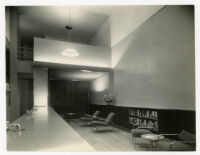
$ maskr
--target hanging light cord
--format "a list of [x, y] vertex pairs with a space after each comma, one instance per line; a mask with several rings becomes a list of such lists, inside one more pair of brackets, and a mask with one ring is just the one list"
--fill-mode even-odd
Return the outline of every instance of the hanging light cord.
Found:
[[71, 38], [71, 32], [72, 28], [71, 23], [71, 7], [69, 4], [68, 12], [69, 10], [68, 15], [68, 25], [65, 27], [68, 31], [68, 39], [70, 42]]
[[[69, 24], [72, 29], [71, 22], [71, 6], [69, 4]], [[69, 31], [69, 42], [71, 39], [71, 28]]]
[[69, 24], [71, 27], [71, 6], [69, 4]]
[[[67, 26], [64, 27], [67, 29], [68, 33], [68, 40], [70, 43], [71, 37], [71, 32], [72, 28], [71, 23], [71, 7], [69, 4], [69, 9], [67, 10], [69, 10], [68, 14], [69, 18], [68, 16]], [[61, 51], [61, 55], [69, 57], [75, 57], [79, 56], [79, 53], [75, 50], [70, 48], [66, 48], [62, 53]]]

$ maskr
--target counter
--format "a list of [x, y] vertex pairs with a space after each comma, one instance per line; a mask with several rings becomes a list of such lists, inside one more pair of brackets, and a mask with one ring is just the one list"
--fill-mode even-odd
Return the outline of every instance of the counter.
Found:
[[17, 132], [8, 132], [7, 135], [7, 150], [10, 151], [67, 151], [71, 152], [76, 151], [95, 151], [79, 134], [67, 123], [50, 107], [39, 107], [38, 110], [33, 112], [32, 117], [25, 115], [21, 116], [20, 118], [13, 122], [14, 123], [18, 123], [22, 126], [20, 127], [25, 129], [25, 131]]

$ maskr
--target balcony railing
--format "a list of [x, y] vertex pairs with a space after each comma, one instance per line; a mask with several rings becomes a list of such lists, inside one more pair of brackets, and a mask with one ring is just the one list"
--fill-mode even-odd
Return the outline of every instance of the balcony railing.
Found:
[[17, 54], [18, 60], [25, 61], [33, 61], [33, 49], [31, 48], [23, 47], [19, 47], [18, 49], [18, 53]]

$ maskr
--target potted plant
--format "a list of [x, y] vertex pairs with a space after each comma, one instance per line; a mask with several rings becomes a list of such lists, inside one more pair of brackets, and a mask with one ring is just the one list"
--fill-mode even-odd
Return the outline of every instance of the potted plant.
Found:
[[104, 100], [107, 104], [108, 105], [112, 105], [113, 103], [113, 95], [112, 95], [108, 93], [107, 92], [104, 96]]

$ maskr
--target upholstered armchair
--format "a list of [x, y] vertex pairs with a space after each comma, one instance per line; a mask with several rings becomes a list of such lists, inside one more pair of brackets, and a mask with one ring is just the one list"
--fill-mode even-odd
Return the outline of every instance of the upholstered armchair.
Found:
[[182, 130], [181, 133], [177, 134], [160, 134], [163, 135], [166, 137], [164, 140], [158, 142], [158, 146], [161, 150], [170, 151], [195, 151], [196, 147], [196, 140], [195, 135], [191, 133], [184, 130]]
[[100, 114], [100, 110], [99, 112], [98, 110], [94, 112], [93, 115], [88, 115], [86, 114], [82, 117], [80, 117], [80, 120], [86, 122], [91, 121], [97, 119], [99, 114]]
[[107, 127], [111, 126], [112, 128], [112, 122], [113, 124], [112, 120], [114, 117], [115, 113], [112, 112], [111, 111], [105, 119], [102, 118], [95, 121], [92, 121], [91, 124], [93, 127], [94, 131], [97, 131], [97, 127], [98, 127], [102, 126]]

